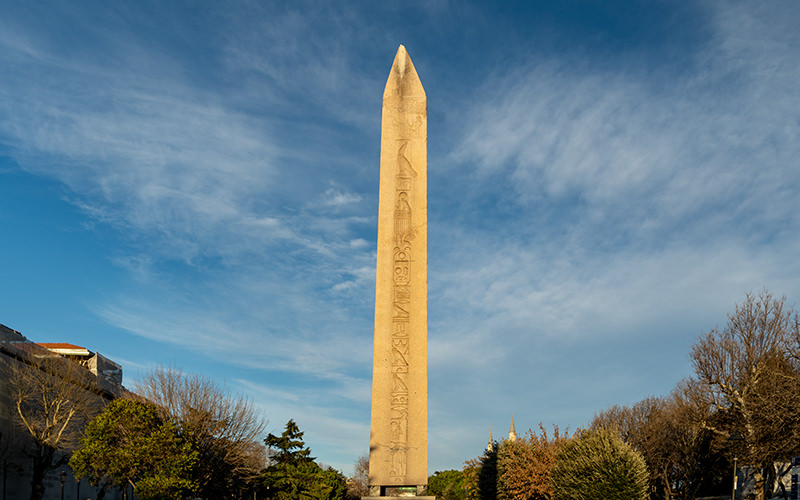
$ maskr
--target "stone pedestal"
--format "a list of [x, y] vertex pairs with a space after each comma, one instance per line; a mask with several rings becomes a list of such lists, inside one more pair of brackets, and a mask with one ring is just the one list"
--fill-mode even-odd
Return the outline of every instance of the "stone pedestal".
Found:
[[416, 487], [389, 487], [385, 488], [379, 487], [370, 487], [370, 496], [361, 497], [362, 500], [436, 500], [436, 496], [427, 496], [427, 486], [420, 486]]
[[397, 498], [427, 498], [427, 485], [422, 486], [387, 487], [377, 486], [369, 486], [369, 496], [361, 498], [384, 498], [388, 497]]
[[436, 500], [436, 496], [369, 496], [367, 497], [361, 497], [362, 500]]

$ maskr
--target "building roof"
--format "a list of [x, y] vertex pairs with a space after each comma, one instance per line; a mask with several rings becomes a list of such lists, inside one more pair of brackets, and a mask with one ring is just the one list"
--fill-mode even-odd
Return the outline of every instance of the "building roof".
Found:
[[36, 344], [58, 354], [70, 356], [91, 356], [92, 354], [89, 350], [83, 347], [67, 343], [38, 343]]

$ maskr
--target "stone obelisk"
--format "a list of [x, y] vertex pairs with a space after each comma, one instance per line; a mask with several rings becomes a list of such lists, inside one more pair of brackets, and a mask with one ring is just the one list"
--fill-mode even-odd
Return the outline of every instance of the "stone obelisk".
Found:
[[427, 169], [427, 122], [426, 95], [406, 48], [401, 45], [398, 50], [383, 95], [377, 254], [374, 350], [369, 475], [370, 496], [422, 495], [427, 485]]

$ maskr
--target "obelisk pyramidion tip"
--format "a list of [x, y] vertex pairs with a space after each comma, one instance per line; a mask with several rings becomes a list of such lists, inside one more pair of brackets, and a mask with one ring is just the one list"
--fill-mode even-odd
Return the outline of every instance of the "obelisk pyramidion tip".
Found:
[[410, 58], [405, 47], [401, 44], [398, 49], [395, 59], [395, 64], [398, 70], [399, 75], [402, 80], [405, 75], [407, 64], [410, 60]]
[[404, 45], [400, 45], [397, 51], [387, 83], [384, 95], [396, 94], [424, 96], [425, 92], [409, 55]]

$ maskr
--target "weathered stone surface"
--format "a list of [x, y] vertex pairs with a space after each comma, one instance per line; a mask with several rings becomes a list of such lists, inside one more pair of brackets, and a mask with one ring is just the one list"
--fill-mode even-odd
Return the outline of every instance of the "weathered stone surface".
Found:
[[427, 484], [427, 154], [427, 122], [426, 95], [405, 47], [400, 45], [385, 88], [383, 99], [376, 285], [373, 379], [369, 480], [372, 492], [390, 486], [423, 486]]

